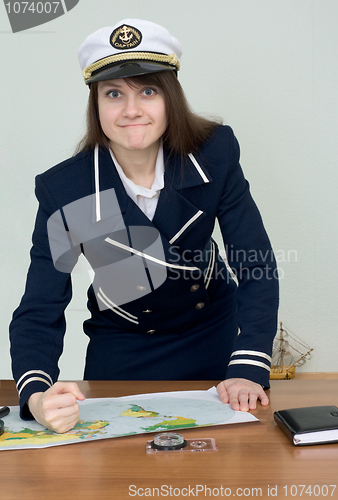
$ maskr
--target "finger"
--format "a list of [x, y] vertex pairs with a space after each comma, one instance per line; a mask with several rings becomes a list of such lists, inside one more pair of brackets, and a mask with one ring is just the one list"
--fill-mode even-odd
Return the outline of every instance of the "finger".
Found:
[[258, 397], [260, 399], [261, 405], [265, 406], [268, 405], [269, 405], [269, 398], [266, 393], [265, 393], [263, 389], [259, 394]]
[[78, 421], [78, 417], [73, 417], [75, 416], [63, 419], [60, 419], [50, 423], [48, 423], [48, 428], [60, 434], [63, 433], [67, 432], [70, 430], [74, 428]]
[[85, 397], [78, 386], [75, 382], [56, 382], [47, 392], [54, 395], [59, 394], [73, 393], [77, 400], [83, 400], [86, 398]]
[[[45, 413], [44, 420], [47, 427], [60, 433], [65, 432], [73, 427], [78, 421], [80, 413], [80, 410], [77, 404], [72, 407], [69, 407], [55, 410], [51, 410]], [[67, 430], [63, 430], [66, 428], [67, 426]]]
[[[253, 390], [250, 390], [248, 396], [249, 401], [248, 410], [252, 410], [256, 409], [257, 405], [257, 400], [260, 399], [262, 405], [265, 406], [269, 404], [269, 399], [265, 392], [262, 389], [257, 391]], [[246, 412], [245, 407], [246, 409], [245, 399], [244, 402], [243, 408], [241, 407], [242, 412], [244, 408]]]
[[50, 411], [57, 410], [77, 405], [77, 400], [74, 394], [70, 393], [64, 394], [55, 394], [57, 395], [46, 394], [43, 398], [41, 403], [42, 409], [45, 413]]
[[45, 417], [45, 419], [49, 422], [64, 418], [74, 417], [78, 418], [80, 414], [80, 410], [79, 406], [76, 402], [74, 405], [68, 406], [64, 406], [59, 408], [57, 407], [51, 408], [44, 411]]
[[222, 403], [226, 404], [229, 403], [229, 395], [226, 387], [224, 383], [225, 382], [221, 382], [216, 388], [217, 391], [222, 402]]
[[85, 400], [85, 396], [84, 395], [77, 384], [74, 382], [70, 383], [67, 384], [69, 384], [67, 390], [68, 388], [67, 392], [72, 392], [70, 393], [74, 394], [77, 399], [82, 401]]
[[241, 409], [240, 406], [239, 396], [239, 392], [236, 390], [231, 390], [231, 388], [229, 388], [229, 401], [231, 406], [233, 410], [238, 411]]
[[76, 383], [66, 383], [58, 382], [45, 392], [42, 401], [42, 407], [44, 411], [55, 408], [61, 408], [69, 406], [73, 406], [79, 400], [83, 400], [86, 398], [79, 389]]
[[257, 405], [258, 394], [254, 391], [250, 391], [249, 394], [249, 409], [252, 410], [256, 409]]
[[239, 407], [240, 411], [245, 411], [245, 412], [249, 410], [249, 392], [247, 389], [243, 389], [239, 391], [238, 395]]

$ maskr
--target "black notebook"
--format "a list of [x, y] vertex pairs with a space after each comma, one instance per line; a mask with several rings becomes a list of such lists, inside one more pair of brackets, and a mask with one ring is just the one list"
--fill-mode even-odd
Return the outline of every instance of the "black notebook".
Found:
[[335, 406], [315, 406], [313, 407], [306, 407], [282, 410], [274, 412], [274, 420], [292, 441], [296, 445], [303, 445], [338, 442], [338, 408]]

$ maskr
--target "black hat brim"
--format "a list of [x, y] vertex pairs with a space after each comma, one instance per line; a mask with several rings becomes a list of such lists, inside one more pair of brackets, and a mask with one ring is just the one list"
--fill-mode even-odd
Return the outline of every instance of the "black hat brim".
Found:
[[114, 79], [125, 78], [147, 74], [152, 73], [166, 71], [177, 71], [176, 67], [153, 62], [143, 61], [130, 61], [118, 64], [111, 65], [113, 66], [103, 68], [92, 73], [92, 76], [86, 81], [86, 85], [94, 82], [103, 81]]

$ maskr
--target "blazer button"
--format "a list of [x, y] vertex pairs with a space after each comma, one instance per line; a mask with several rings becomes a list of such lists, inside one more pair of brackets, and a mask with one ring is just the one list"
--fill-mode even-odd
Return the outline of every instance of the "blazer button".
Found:
[[149, 334], [153, 334], [157, 331], [154, 329], [152, 329], [146, 332]]
[[193, 292], [197, 291], [200, 287], [200, 285], [198, 284], [193, 284], [195, 285], [191, 286], [190, 291]]
[[137, 285], [136, 288], [138, 291], [146, 291], [147, 289], [147, 287], [141, 285]]
[[148, 314], [154, 312], [152, 310], [146, 309], [148, 310], [145, 310], [142, 312]]
[[201, 302], [200, 302], [196, 304], [195, 309], [199, 310], [203, 308], [205, 305], [205, 303]]

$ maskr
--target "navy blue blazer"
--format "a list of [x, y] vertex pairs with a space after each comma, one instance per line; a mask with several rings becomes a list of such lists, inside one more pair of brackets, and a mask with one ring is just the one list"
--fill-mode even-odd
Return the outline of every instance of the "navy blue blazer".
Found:
[[[39, 203], [25, 293], [10, 325], [11, 350], [13, 373], [20, 395], [23, 416], [28, 416], [24, 404], [32, 393], [46, 390], [59, 376], [58, 361], [61, 354], [66, 326], [64, 312], [71, 298], [71, 270], [82, 252], [95, 271], [95, 279], [88, 292], [88, 306], [91, 316], [84, 324], [84, 330], [90, 339], [87, 353], [85, 379], [213, 379], [239, 377], [247, 378], [268, 387], [272, 345], [277, 326], [278, 282], [274, 256], [258, 210], [251, 196], [239, 162], [239, 146], [230, 127], [220, 125], [213, 135], [196, 153], [183, 157], [165, 157], [165, 181], [153, 220], [149, 220], [126, 193], [108, 150], [99, 147], [96, 172], [94, 168], [95, 151], [82, 152], [36, 177], [36, 193]], [[216, 218], [220, 225], [229, 263], [239, 283], [237, 287], [219, 254], [217, 246], [211, 237]]]

